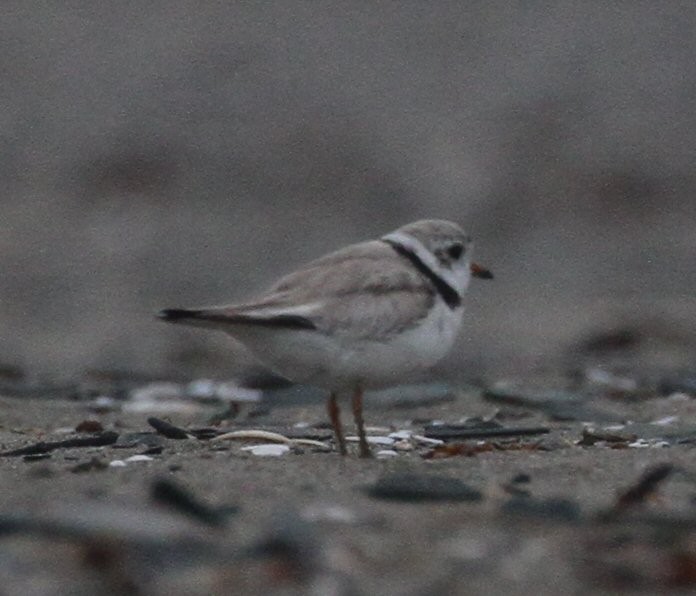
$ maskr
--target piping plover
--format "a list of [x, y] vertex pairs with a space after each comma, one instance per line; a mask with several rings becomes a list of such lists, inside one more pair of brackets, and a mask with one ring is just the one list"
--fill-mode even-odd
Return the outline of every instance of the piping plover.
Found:
[[340, 454], [346, 454], [338, 401], [339, 395], [352, 394], [352, 409], [359, 436], [360, 456], [370, 456], [361, 408], [364, 389], [398, 384], [405, 374], [431, 367], [451, 349], [462, 320], [462, 298], [472, 277], [493, 278], [490, 272], [471, 261], [472, 243], [470, 237], [456, 224], [442, 220], [424, 220], [406, 225], [376, 240], [351, 245], [313, 261], [281, 279], [265, 293], [250, 302], [228, 306], [191, 309], [165, 309], [158, 316], [166, 321], [225, 331], [245, 345], [263, 364], [292, 381], [329, 389], [328, 410]]

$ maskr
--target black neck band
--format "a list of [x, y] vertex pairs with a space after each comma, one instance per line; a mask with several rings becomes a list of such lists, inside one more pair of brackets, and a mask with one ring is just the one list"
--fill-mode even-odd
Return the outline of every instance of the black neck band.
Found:
[[440, 295], [451, 310], [461, 305], [461, 297], [457, 291], [448, 283], [443, 278], [439, 276], [411, 250], [392, 240], [384, 239], [383, 241], [392, 247], [397, 253], [405, 258], [422, 274], [432, 283], [435, 289]]

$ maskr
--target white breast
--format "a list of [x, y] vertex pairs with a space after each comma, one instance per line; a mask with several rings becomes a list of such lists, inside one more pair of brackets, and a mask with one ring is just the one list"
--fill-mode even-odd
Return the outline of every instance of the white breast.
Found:
[[442, 300], [437, 300], [428, 316], [415, 326], [381, 341], [369, 340], [343, 340], [310, 330], [282, 329], [271, 329], [263, 327], [235, 327], [232, 335], [241, 341], [264, 363], [276, 372], [295, 382], [314, 385], [332, 390], [353, 389], [357, 384], [368, 388], [403, 383], [406, 376], [429, 368], [445, 356], [452, 347], [461, 323], [463, 308], [450, 309]]

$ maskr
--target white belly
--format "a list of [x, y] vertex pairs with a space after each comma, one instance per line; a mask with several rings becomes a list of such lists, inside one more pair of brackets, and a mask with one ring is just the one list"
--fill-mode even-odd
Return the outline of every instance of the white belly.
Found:
[[439, 300], [429, 315], [418, 325], [402, 333], [380, 340], [353, 339], [333, 337], [312, 330], [281, 329], [265, 327], [236, 326], [232, 335], [246, 345], [258, 359], [274, 371], [295, 382], [313, 385], [335, 391], [352, 389], [357, 385], [367, 388], [398, 384], [408, 375], [429, 368], [447, 354], [455, 340], [462, 318], [463, 308], [452, 310]]

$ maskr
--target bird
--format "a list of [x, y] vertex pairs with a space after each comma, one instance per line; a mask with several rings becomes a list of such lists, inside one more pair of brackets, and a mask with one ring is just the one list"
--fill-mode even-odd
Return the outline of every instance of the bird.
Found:
[[168, 308], [159, 312], [157, 317], [168, 322], [224, 331], [246, 346], [261, 363], [292, 382], [311, 385], [328, 390], [327, 409], [339, 453], [346, 456], [347, 450], [341, 419], [339, 399], [350, 397], [361, 457], [371, 457], [363, 419], [363, 391], [399, 384], [404, 375], [429, 369], [449, 352], [459, 331], [463, 316], [463, 298], [471, 278], [492, 279], [492, 272], [471, 260], [473, 244], [470, 236], [457, 224], [447, 220], [429, 219], [407, 224], [377, 239], [350, 245], [312, 261], [282, 278], [256, 298], [238, 304], [197, 308]]

